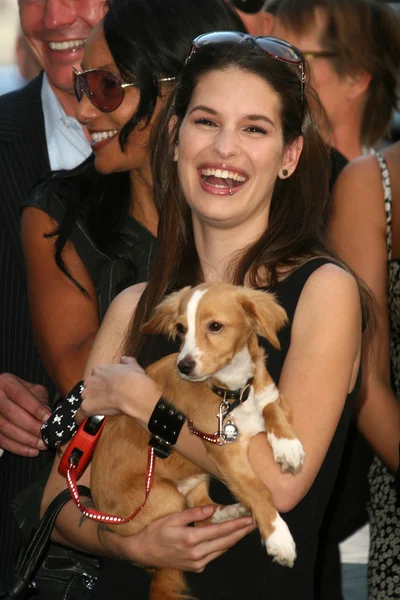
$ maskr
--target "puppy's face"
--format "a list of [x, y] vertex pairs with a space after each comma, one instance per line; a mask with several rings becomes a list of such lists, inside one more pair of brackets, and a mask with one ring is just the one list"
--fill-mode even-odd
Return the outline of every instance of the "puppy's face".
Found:
[[178, 335], [182, 341], [177, 363], [177, 367], [181, 377], [194, 381], [202, 381], [213, 375], [231, 363], [234, 358], [245, 348], [250, 337], [254, 333], [268, 338], [274, 346], [279, 347], [277, 331], [285, 322], [286, 314], [271, 294], [228, 284], [216, 283], [199, 285], [195, 288], [186, 288], [167, 297], [156, 309], [154, 316], [142, 329], [144, 333], [166, 333], [171, 337]]

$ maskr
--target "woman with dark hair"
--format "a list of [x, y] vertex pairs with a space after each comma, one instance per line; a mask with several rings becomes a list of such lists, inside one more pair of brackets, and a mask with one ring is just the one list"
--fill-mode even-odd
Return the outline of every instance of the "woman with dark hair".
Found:
[[113, 0], [109, 5], [104, 20], [87, 40], [81, 73], [75, 73], [76, 92], [80, 101], [77, 111], [77, 118], [87, 126], [92, 138], [93, 157], [72, 172], [56, 173], [37, 187], [26, 203], [22, 218], [22, 238], [27, 268], [28, 291], [35, 338], [45, 367], [60, 393], [67, 393], [81, 376], [90, 348], [105, 312], [114, 296], [128, 285], [147, 280], [152, 257], [155, 253], [158, 218], [153, 201], [149, 143], [153, 125], [159, 110], [182, 68], [193, 38], [204, 31], [230, 29], [245, 30], [239, 18], [222, 0]]
[[[296, 49], [280, 40], [222, 32], [197, 37], [175, 90], [163, 110], [154, 151], [154, 196], [159, 218], [159, 253], [148, 283], [127, 289], [114, 300], [99, 331], [87, 365], [81, 416], [96, 414], [127, 414], [146, 427], [160, 394], [154, 381], [143, 372], [144, 366], [177, 349], [177, 343], [160, 336], [145, 339], [139, 329], [163, 296], [184, 286], [213, 281], [227, 281], [274, 292], [288, 314], [289, 323], [279, 334], [281, 351], [260, 339], [268, 357], [268, 369], [293, 409], [295, 429], [306, 450], [306, 461], [300, 475], [281, 474], [264, 434], [252, 438], [248, 456], [255, 472], [271, 491], [275, 505], [284, 515], [297, 545], [297, 560], [291, 570], [272, 562], [260, 544], [258, 532], [251, 533], [221, 557], [211, 562], [204, 573], [189, 577], [193, 594], [203, 600], [255, 598], [286, 599], [298, 595], [308, 600], [313, 598], [313, 574], [319, 526], [334, 482], [359, 383], [362, 318], [360, 290], [354, 277], [327, 250], [320, 237], [321, 218], [328, 193], [328, 152], [312, 120], [305, 94], [304, 61]], [[124, 559], [106, 562], [93, 598], [131, 598], [133, 588], [137, 598], [148, 598], [147, 581], [142, 571], [126, 561], [166, 566], [165, 557], [150, 563], [131, 554], [130, 542], [87, 519], [80, 529], [81, 514], [72, 506], [56, 521], [56, 540], [88, 550], [87, 536], [96, 543], [90, 550]], [[203, 442], [183, 426], [175, 449], [218, 476], [206, 455]], [[43, 498], [45, 507], [66, 482], [57, 472], [57, 458]], [[233, 502], [223, 485], [214, 480], [210, 494], [216, 502]], [[121, 363], [92, 367], [118, 360], [122, 352], [138, 358], [121, 358]], [[80, 481], [90, 483], [90, 467]]]

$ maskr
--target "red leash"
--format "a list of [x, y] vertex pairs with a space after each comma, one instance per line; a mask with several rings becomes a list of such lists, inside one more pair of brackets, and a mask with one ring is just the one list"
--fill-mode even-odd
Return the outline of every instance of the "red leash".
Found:
[[76, 465], [72, 457], [71, 458], [69, 467], [66, 475], [68, 487], [72, 497], [76, 505], [85, 517], [92, 519], [99, 522], [117, 524], [126, 524], [133, 520], [145, 505], [151, 490], [154, 476], [155, 457], [153, 448], [149, 446], [148, 453], [148, 459], [146, 479], [145, 497], [143, 503], [127, 518], [107, 514], [87, 507], [82, 504], [77, 487], [76, 478]]
[[82, 423], [74, 435], [64, 453], [59, 466], [59, 472], [66, 477], [69, 490], [72, 498], [76, 505], [82, 513], [86, 517], [99, 522], [117, 524], [126, 524], [133, 520], [145, 505], [151, 490], [154, 477], [155, 461], [155, 455], [154, 448], [149, 446], [148, 453], [148, 459], [146, 476], [145, 497], [141, 505], [127, 518], [107, 514], [90, 508], [83, 505], [81, 501], [77, 485], [77, 481], [81, 476], [91, 458], [105, 423], [105, 418], [101, 416], [96, 416], [87, 419]]

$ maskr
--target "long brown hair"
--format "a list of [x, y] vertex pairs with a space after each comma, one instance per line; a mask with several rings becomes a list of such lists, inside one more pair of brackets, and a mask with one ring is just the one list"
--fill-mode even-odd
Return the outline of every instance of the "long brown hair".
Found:
[[[262, 78], [276, 91], [281, 101], [281, 117], [284, 142], [286, 146], [302, 135], [304, 140], [303, 149], [295, 172], [287, 179], [277, 179], [272, 195], [268, 227], [257, 241], [232, 258], [232, 283], [243, 285], [246, 279], [252, 287], [276, 284], [281, 271], [293, 268], [308, 259], [318, 256], [333, 256], [325, 246], [322, 235], [323, 214], [328, 197], [328, 186], [330, 171], [329, 153], [312, 118], [306, 99], [301, 98], [299, 77], [290, 66], [268, 56], [251, 43], [207, 45], [198, 50], [186, 65], [177, 83], [176, 89], [162, 110], [154, 143], [153, 166], [154, 197], [159, 216], [159, 247], [156, 262], [146, 289], [138, 305], [127, 341], [126, 352], [137, 356], [143, 344], [144, 336], [140, 334], [141, 325], [149, 318], [155, 307], [165, 295], [186, 285], [197, 285], [204, 280], [195, 244], [190, 211], [182, 192], [173, 156], [180, 126], [188, 108], [193, 92], [207, 72], [234, 67]], [[172, 117], [177, 118], [172, 133], [170, 127]]]

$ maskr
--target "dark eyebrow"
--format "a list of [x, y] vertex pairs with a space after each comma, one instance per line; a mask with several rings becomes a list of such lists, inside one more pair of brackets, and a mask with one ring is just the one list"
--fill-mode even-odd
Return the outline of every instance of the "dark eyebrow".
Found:
[[245, 118], [251, 121], [258, 121], [260, 120], [266, 122], [270, 124], [275, 128], [275, 124], [272, 119], [264, 115], [247, 115]]
[[192, 114], [194, 111], [199, 110], [204, 110], [202, 111], [215, 115], [219, 114], [217, 112], [217, 111], [211, 108], [204, 105], [198, 105], [194, 107], [189, 111], [189, 114]]
[[[251, 114], [246, 116], [243, 118], [252, 121], [257, 121], [261, 120], [271, 125], [275, 128], [275, 124], [272, 119], [264, 115]], [[218, 111], [215, 110], [207, 106], [203, 105], [197, 105], [190, 110], [189, 115], [193, 113], [193, 112], [197, 110], [201, 110], [210, 114], [214, 115], [218, 115]]]

